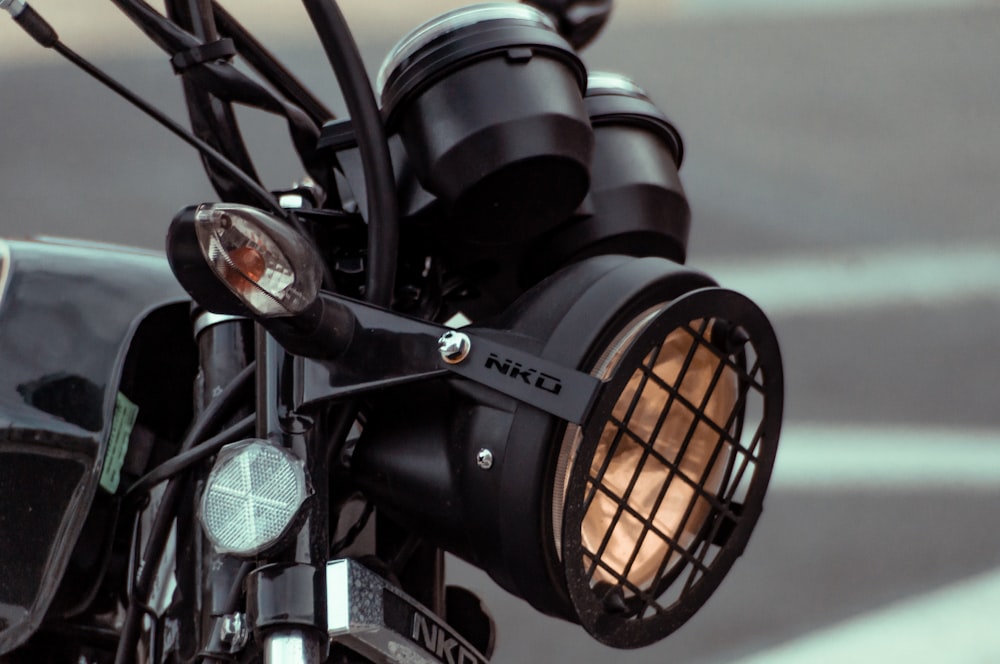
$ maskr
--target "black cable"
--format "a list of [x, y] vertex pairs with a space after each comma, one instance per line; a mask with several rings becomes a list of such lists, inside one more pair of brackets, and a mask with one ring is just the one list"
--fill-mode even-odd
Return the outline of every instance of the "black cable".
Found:
[[250, 573], [256, 566], [256, 561], [244, 561], [235, 575], [233, 584], [223, 606], [223, 615], [235, 613], [240, 599], [243, 592], [243, 582]]
[[[202, 112], [194, 114], [207, 122], [212, 118], [207, 134], [222, 137], [227, 147], [251, 168], [250, 173], [232, 162], [207, 141], [188, 132], [148, 104], [138, 104], [139, 98], [82, 58], [75, 57], [87, 65], [86, 70], [162, 124], [160, 115], [184, 133], [178, 134], [173, 127], [165, 125], [184, 140], [195, 146], [207, 157], [211, 157], [240, 183], [248, 186], [250, 194], [260, 199], [259, 192], [265, 191], [252, 171], [252, 163], [235, 125], [235, 116], [229, 111], [228, 117], [214, 117], [208, 93], [227, 104], [238, 103], [282, 116], [286, 119], [293, 144], [307, 172], [325, 192], [333, 187], [330, 167], [316, 150], [320, 127], [298, 106], [284, 102], [227, 63], [207, 62], [184, 71], [185, 87], [198, 87], [207, 94], [205, 98], [195, 97], [194, 109]], [[163, 16], [143, 0], [111, 0], [159, 46], [172, 55], [203, 45], [201, 41]], [[282, 208], [269, 192], [263, 204], [289, 223], [313, 247], [317, 256], [322, 256], [314, 240], [294, 212]], [[208, 176], [224, 198], [232, 200], [240, 198], [208, 167]], [[200, 18], [207, 21], [214, 20], [214, 15], [205, 0], [198, 0], [202, 8]], [[328, 265], [320, 259], [326, 286], [333, 287], [333, 278]], [[203, 150], [190, 140], [207, 147], [209, 151]]]
[[283, 209], [273, 195], [220, 152], [204, 141], [193, 135], [169, 117], [82, 57], [59, 40], [52, 44], [53, 48], [75, 65], [138, 108], [186, 143], [196, 149], [241, 183], [257, 200], [259, 205], [266, 207], [282, 218], [287, 219], [291, 217], [288, 211]]
[[239, 440], [252, 433], [255, 420], [252, 414], [205, 441], [193, 447], [186, 452], [177, 455], [157, 466], [140, 478], [128, 488], [125, 494], [125, 499], [130, 500], [148, 491], [154, 486], [176, 475], [202, 460], [215, 454], [225, 445]]
[[179, 449], [179, 455], [192, 449], [196, 443], [203, 440], [209, 432], [218, 430], [233, 414], [238, 409], [251, 399], [255, 385], [254, 380], [256, 373], [256, 363], [254, 360], [241, 370], [205, 408], [186, 436]]
[[331, 0], [302, 0], [331, 63], [342, 91], [357, 135], [366, 186], [369, 216], [368, 223], [368, 250], [365, 298], [376, 305], [387, 306], [391, 304], [394, 286], [399, 232], [398, 225], [399, 213], [395, 179], [384, 126], [358, 47], [338, 6]]
[[[305, 234], [300, 221], [292, 214], [280, 206], [275, 198], [254, 178], [210, 144], [194, 135], [61, 42], [55, 30], [29, 5], [24, 5], [14, 18], [16, 22], [43, 47], [53, 48], [75, 65], [144, 112], [185, 142], [192, 146], [243, 185], [255, 200], [256, 205], [269, 209], [292, 224], [299, 232]], [[191, 80], [225, 101], [241, 103], [284, 116], [288, 122], [292, 140], [307, 170], [321, 186], [327, 187], [329, 168], [316, 152], [316, 142], [319, 136], [319, 128], [304, 111], [293, 105], [280, 101], [264, 88], [227, 64], [208, 62], [188, 70]], [[198, 39], [178, 27], [141, 0], [113, 0], [151, 39], [171, 55], [204, 45]]]
[[142, 608], [150, 595], [163, 550], [173, 524], [174, 508], [178, 499], [186, 490], [188, 479], [187, 475], [170, 480], [162, 497], [161, 503], [149, 535], [146, 547], [132, 591], [114, 664], [129, 664], [133, 662], [142, 624]]
[[[30, 5], [24, 5], [14, 19], [32, 38], [45, 48], [52, 48], [68, 60], [156, 121], [186, 143], [193, 147], [246, 187], [256, 200], [257, 205], [268, 209], [287, 222], [308, 242], [313, 246], [317, 256], [321, 256], [313, 238], [307, 231], [299, 218], [292, 211], [282, 208], [274, 196], [257, 181], [207, 142], [195, 136], [169, 117], [84, 58], [60, 41], [56, 32]], [[168, 43], [174, 38], [181, 39], [177, 35], [185, 35], [196, 43], [198, 41], [165, 19], [146, 4], [137, 0], [114, 0], [123, 5], [135, 5], [152, 14], [151, 21], [158, 20], [175, 28], [161, 33], [151, 28], [146, 32], [156, 34]], [[329, 267], [320, 259], [324, 274], [324, 284], [329, 286], [334, 283]], [[257, 102], [264, 103], [268, 99], [275, 103], [279, 103], [260, 87], [263, 96], [258, 95]], [[293, 117], [305, 117], [305, 113], [296, 107], [282, 105], [294, 110], [289, 118], [291, 124]], [[197, 69], [210, 72], [212, 66], [207, 64]]]
[[[204, 141], [195, 136], [143, 99], [129, 90], [61, 42], [57, 40], [51, 45], [54, 49], [74, 64], [135, 106], [225, 170], [247, 188], [257, 200], [258, 205], [268, 208], [279, 217], [290, 223], [301, 236], [314, 245], [312, 238], [308, 233], [298, 217], [292, 212], [281, 207], [273, 195], [220, 152]], [[333, 283], [325, 263], [321, 263], [324, 268], [324, 282]]]
[[[185, 494], [189, 478], [185, 475], [169, 480], [150, 530], [146, 547], [139, 565], [124, 623], [114, 664], [130, 664], [133, 659], [141, 628], [142, 608], [148, 600], [158, 569], [161, 557], [174, 520], [176, 503], [181, 496]], [[217, 430], [248, 397], [247, 393], [254, 388], [255, 363], [251, 363], [239, 373], [207, 407], [188, 432], [180, 447], [181, 455], [191, 449], [211, 431]]]
[[166, 19], [150, 5], [142, 0], [110, 0], [160, 48], [172, 54], [181, 51], [199, 46], [200, 42], [193, 36]]
[[335, 118], [335, 115], [304, 86], [281, 62], [242, 25], [217, 2], [212, 3], [218, 29], [223, 34], [233, 39], [237, 46], [240, 56], [244, 59], [279, 92], [306, 112], [318, 125]]
[[[189, 80], [205, 91], [226, 102], [242, 104], [282, 116], [286, 119], [293, 144], [307, 172], [325, 191], [331, 188], [332, 177], [326, 160], [319, 156], [316, 147], [320, 132], [319, 126], [298, 106], [284, 102], [258, 83], [227, 63], [218, 61], [202, 63], [184, 70], [185, 80]], [[159, 46], [172, 57], [184, 52], [204, 46], [200, 40], [166, 18], [143, 0], [111, 0], [122, 11]]]
[[[246, 578], [257, 566], [256, 561], [247, 560], [243, 562], [237, 571], [230, 589], [221, 608], [220, 615], [224, 616], [235, 613], [244, 590], [243, 585]], [[232, 657], [223, 657], [218, 654], [201, 651], [188, 661], [192, 664], [209, 664], [213, 662], [230, 662], [234, 661]]]
[[[194, 134], [227, 156], [254, 180], [261, 181], [245, 143], [242, 138], [232, 104], [220, 100], [192, 80], [189, 73], [192, 66], [178, 67], [175, 63], [175, 72], [180, 76], [191, 129]], [[166, 0], [165, 9], [168, 18], [206, 44], [218, 43], [219, 38], [211, 11], [204, 0]], [[239, 183], [217, 168], [210, 160], [203, 158], [203, 166], [213, 187], [222, 200], [248, 204], [245, 193]]]

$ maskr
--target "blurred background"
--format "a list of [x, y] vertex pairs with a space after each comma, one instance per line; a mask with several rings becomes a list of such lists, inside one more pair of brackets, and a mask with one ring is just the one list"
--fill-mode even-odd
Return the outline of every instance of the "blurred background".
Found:
[[[669, 639], [642, 651], [616, 652], [595, 644], [579, 628], [542, 617], [468, 567], [451, 560], [452, 579], [482, 593], [498, 624], [497, 662], [788, 662], [1000, 662], [1000, 223], [1000, 2], [979, 0], [620, 0], [606, 34], [583, 54], [588, 67], [625, 73], [644, 86], [684, 135], [687, 156], [681, 173], [694, 212], [688, 262], [760, 302], [778, 329], [786, 367], [786, 426], [764, 515], [745, 554], [703, 610]], [[161, 248], [169, 220], [181, 206], [213, 198], [194, 152], [53, 54], [38, 47], [4, 17], [0, 22], [0, 236], [44, 233]], [[180, 119], [187, 118], [168, 62], [109, 3], [39, 0], [31, 3], [56, 26], [66, 42]], [[337, 111], [343, 110], [331, 73], [298, 3], [224, 2]], [[395, 41], [417, 23], [463, 2], [353, 0], [343, 3], [372, 76]], [[299, 176], [280, 123], [247, 113], [245, 131], [268, 187], [283, 187]]]

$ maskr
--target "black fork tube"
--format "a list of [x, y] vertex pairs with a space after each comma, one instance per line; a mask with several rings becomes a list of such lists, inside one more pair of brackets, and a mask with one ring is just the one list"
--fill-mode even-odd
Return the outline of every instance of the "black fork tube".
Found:
[[302, 360], [285, 351], [263, 327], [257, 326], [256, 338], [257, 376], [257, 436], [289, 449], [304, 460], [314, 493], [307, 505], [306, 519], [295, 540], [283, 551], [268, 558], [271, 562], [255, 570], [248, 579], [248, 614], [262, 647], [264, 664], [318, 664], [325, 660], [327, 652], [325, 570], [328, 553], [328, 506], [329, 502], [327, 458], [324, 444], [315, 420], [293, 411], [301, 371], [297, 366]]
[[[196, 588], [201, 582], [201, 588], [191, 593], [190, 608], [180, 614], [181, 622], [202, 618], [196, 626], [195, 652], [181, 652], [188, 660], [199, 650], [207, 654], [205, 661], [228, 661], [228, 648], [222, 649], [215, 634], [217, 621], [222, 615], [233, 611], [228, 602], [231, 590], [241, 577], [241, 561], [233, 557], [217, 553], [201, 532], [200, 526], [193, 524], [199, 535], [201, 578], [194, 577], [192, 569], [198, 561], [192, 560], [186, 565], [178, 565], [179, 575], [186, 567], [191, 578], [181, 583], [181, 587]], [[243, 318], [219, 315], [201, 310], [194, 318], [196, 340], [199, 348], [200, 368], [195, 396], [197, 409], [199, 413], [210, 403], [223, 387], [231, 382], [246, 366], [249, 358], [245, 335], [251, 323]], [[249, 414], [249, 404], [232, 419]], [[193, 598], [198, 596], [200, 590], [200, 604], [194, 605]], [[195, 500], [201, 490], [192, 493]]]

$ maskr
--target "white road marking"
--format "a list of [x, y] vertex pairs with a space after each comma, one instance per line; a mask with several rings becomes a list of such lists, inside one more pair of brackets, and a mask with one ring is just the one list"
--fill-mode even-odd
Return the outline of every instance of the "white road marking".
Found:
[[799, 255], [788, 259], [766, 259], [743, 262], [691, 260], [692, 267], [704, 269], [724, 286], [745, 293], [772, 316], [805, 315], [910, 305], [937, 306], [944, 304], [982, 300], [1000, 302], [1000, 246], [971, 246], [945, 248], [927, 247], [863, 253], [808, 257]]
[[[651, 21], [713, 20], [719, 17], [735, 17], [844, 13], [888, 9], [907, 11], [931, 7], [952, 8], [990, 4], [994, 0], [617, 0], [613, 25], [647, 24]], [[150, 55], [159, 53], [141, 33], [110, 3], [81, 2], [77, 0], [31, 0], [31, 4], [52, 24], [67, 44], [89, 56], [133, 55], [137, 52]], [[352, 27], [362, 36], [374, 32], [395, 38], [440, 13], [471, 4], [478, 0], [423, 0], [419, 2], [401, 2], [397, 0], [339, 0], [338, 4]], [[300, 3], [284, 3], [278, 12], [271, 0], [234, 0], [224, 4], [259, 37], [267, 43], [297, 43], [304, 39], [314, 41], [312, 29]], [[0, 70], [5, 66], [57, 61], [52, 53], [40, 47], [13, 25], [4, 12], [0, 17]]]
[[[950, 8], [968, 6], [996, 6], [989, 0], [792, 0], [673, 0], [667, 3], [671, 12], [681, 17], [696, 16], [784, 14], [845, 13], [891, 10], [911, 10], [927, 8]], [[627, 6], [628, 0], [621, 0], [621, 5]]]
[[852, 491], [937, 490], [975, 490], [1000, 492], [1000, 430], [971, 430], [936, 427], [909, 428], [886, 425], [854, 426], [790, 423], [783, 428], [771, 486], [776, 489]]
[[1000, 612], [1000, 570], [995, 570], [910, 600], [899, 602], [814, 633], [751, 657], [738, 660], [738, 664], [883, 664], [890, 662], [968, 664], [987, 664], [1000, 662], [1000, 630], [996, 627]]

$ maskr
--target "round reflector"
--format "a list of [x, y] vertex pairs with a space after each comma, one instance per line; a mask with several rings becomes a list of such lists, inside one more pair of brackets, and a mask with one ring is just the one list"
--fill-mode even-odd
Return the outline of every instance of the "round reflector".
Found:
[[292, 530], [303, 504], [311, 493], [305, 474], [303, 462], [287, 450], [260, 439], [250, 439], [223, 447], [207, 480], [201, 502], [200, 517], [206, 535], [219, 552], [240, 556], [251, 556], [271, 548], [285, 539]]

